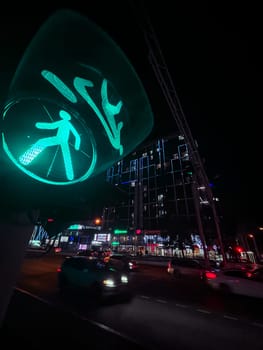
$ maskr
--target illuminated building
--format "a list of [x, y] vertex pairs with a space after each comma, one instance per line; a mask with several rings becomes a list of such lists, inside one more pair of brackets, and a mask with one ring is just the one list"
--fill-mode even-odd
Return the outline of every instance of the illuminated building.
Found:
[[143, 146], [120, 161], [107, 170], [107, 181], [119, 188], [119, 190], [125, 194], [124, 199], [119, 205], [114, 207], [104, 208], [104, 229], [112, 229], [117, 227], [128, 230], [129, 234], [121, 240], [126, 240], [126, 244], [133, 244], [134, 236], [137, 237], [137, 242], [138, 246], [160, 246], [169, 241], [168, 236], [174, 236], [178, 233], [190, 233], [196, 231], [196, 213], [194, 203], [194, 196], [192, 188], [193, 180], [192, 166], [189, 157], [188, 148], [183, 137], [179, 135], [173, 135], [164, 138], [160, 138]]

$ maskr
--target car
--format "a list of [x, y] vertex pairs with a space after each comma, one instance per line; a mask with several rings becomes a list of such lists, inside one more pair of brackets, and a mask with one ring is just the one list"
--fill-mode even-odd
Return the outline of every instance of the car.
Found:
[[177, 278], [182, 277], [196, 277], [202, 279], [203, 275], [206, 270], [204, 261], [200, 261], [196, 259], [188, 258], [175, 258], [169, 260], [167, 266], [167, 272], [173, 276]]
[[108, 263], [112, 266], [118, 269], [128, 271], [137, 271], [139, 267], [138, 263], [134, 257], [128, 254], [114, 253], [113, 254], [109, 256], [109, 258]]
[[90, 250], [80, 250], [76, 252], [76, 256], [84, 256], [89, 258], [93, 258], [94, 256], [93, 252]]
[[75, 255], [75, 256], [66, 257], [57, 270], [58, 286], [59, 291], [62, 295], [66, 295], [69, 293], [81, 293], [81, 295], [86, 295], [97, 301], [103, 300], [115, 295], [123, 296], [129, 300], [133, 297], [129, 287], [129, 277], [123, 272], [118, 270], [99, 259], [89, 259], [89, 257]]
[[258, 298], [263, 298], [263, 268], [262, 267], [258, 268], [228, 268], [217, 271], [206, 271], [205, 276], [206, 285], [213, 290], [221, 293], [230, 295], [231, 294], [239, 295]]
[[211, 260], [208, 261], [208, 265], [207, 267], [204, 259], [182, 258], [173, 258], [168, 261], [167, 268], [167, 272], [174, 277], [178, 278], [181, 277], [188, 277], [197, 278], [203, 280], [205, 276], [206, 271], [211, 269], [216, 270], [220, 269], [220, 265], [218, 262]]

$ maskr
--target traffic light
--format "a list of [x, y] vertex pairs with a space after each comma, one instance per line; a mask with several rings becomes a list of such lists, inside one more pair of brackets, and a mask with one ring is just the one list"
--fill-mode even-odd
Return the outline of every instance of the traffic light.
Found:
[[234, 249], [237, 253], [241, 253], [245, 251], [244, 250], [243, 247], [239, 246], [235, 246]]
[[[0, 170], [0, 175], [6, 174], [5, 179], [9, 184], [10, 191], [15, 192], [12, 186], [19, 183], [19, 189], [29, 193], [32, 198], [27, 200], [39, 206], [48, 198], [48, 202], [58, 199], [64, 205], [64, 193], [75, 195], [77, 189], [82, 196], [85, 183], [102, 174], [115, 163], [129, 154], [149, 135], [153, 127], [154, 118], [148, 97], [141, 82], [132, 65], [116, 43], [101, 28], [84, 16], [70, 10], [60, 10], [52, 14], [40, 28], [24, 52], [8, 90], [6, 99], [2, 106], [0, 161], [2, 152], [4, 164]], [[14, 202], [21, 196], [18, 190]], [[67, 35], [61, 28], [67, 28]]]

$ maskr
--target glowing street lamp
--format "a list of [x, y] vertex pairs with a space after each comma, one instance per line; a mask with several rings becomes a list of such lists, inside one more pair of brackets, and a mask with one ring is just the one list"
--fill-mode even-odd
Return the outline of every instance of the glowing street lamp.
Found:
[[250, 238], [253, 240], [254, 250], [255, 250], [256, 260], [259, 260], [260, 255], [259, 252], [256, 240], [254, 234], [249, 233], [248, 236]]
[[94, 222], [96, 226], [97, 225], [100, 225], [102, 221], [101, 218], [95, 218]]

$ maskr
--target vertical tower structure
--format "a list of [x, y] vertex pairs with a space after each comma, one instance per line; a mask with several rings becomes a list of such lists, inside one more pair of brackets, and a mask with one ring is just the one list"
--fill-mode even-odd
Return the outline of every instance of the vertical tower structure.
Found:
[[[204, 166], [199, 153], [197, 144], [192, 135], [189, 125], [178, 96], [164, 56], [156, 34], [150, 18], [144, 5], [143, 1], [139, 1], [135, 8], [135, 4], [132, 2], [130, 3], [133, 9], [144, 36], [148, 51], [148, 59], [163, 93], [171, 113], [171, 115], [175, 121], [179, 132], [184, 138], [187, 145], [188, 145], [189, 155], [193, 170], [193, 194], [196, 213], [196, 218], [200, 236], [205, 248], [206, 244], [206, 237], [202, 220], [202, 206], [208, 206], [211, 210], [217, 238], [222, 254], [223, 262], [226, 262], [226, 258], [221, 233], [219, 219], [214, 201], [214, 198]], [[206, 261], [208, 265], [208, 259], [206, 249], [204, 249]]]

